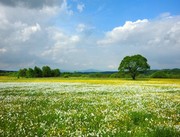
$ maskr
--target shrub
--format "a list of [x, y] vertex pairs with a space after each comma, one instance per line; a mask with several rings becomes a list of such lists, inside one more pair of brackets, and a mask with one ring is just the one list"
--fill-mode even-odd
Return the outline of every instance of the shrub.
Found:
[[119, 73], [114, 73], [110, 75], [110, 78], [120, 78], [121, 77]]
[[151, 77], [154, 78], [168, 78], [168, 75], [163, 71], [156, 71], [158, 72], [153, 73]]

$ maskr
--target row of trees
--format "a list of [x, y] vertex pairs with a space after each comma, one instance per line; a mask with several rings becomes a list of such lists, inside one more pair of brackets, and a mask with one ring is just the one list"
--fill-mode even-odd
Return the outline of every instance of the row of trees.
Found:
[[18, 77], [25, 77], [29, 78], [38, 77], [59, 77], [60, 75], [61, 74], [59, 69], [52, 69], [48, 66], [43, 66], [42, 69], [36, 66], [35, 65], [34, 69], [30, 68], [26, 69], [28, 68], [20, 69], [18, 72]]
[[[145, 72], [146, 71], [150, 69], [150, 65], [147, 63], [147, 59], [141, 55], [137, 54], [138, 55], [128, 56], [124, 57], [124, 58], [121, 62], [118, 69], [121, 74], [130, 74], [133, 80], [140, 74]], [[29, 69], [23, 68], [25, 69], [20, 69], [18, 73], [18, 77], [25, 77], [29, 78], [36, 77], [56, 77], [60, 76], [60, 70], [58, 69], [52, 69], [48, 66], [43, 66], [41, 70], [39, 67], [35, 66], [34, 69], [30, 68]], [[99, 77], [103, 76], [99, 73], [94, 73], [96, 74], [90, 74], [91, 77]], [[64, 77], [68, 77], [70, 75], [66, 74], [65, 73]]]

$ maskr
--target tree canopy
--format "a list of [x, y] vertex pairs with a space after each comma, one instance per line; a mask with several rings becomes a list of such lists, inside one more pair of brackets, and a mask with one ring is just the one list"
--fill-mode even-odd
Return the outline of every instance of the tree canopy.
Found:
[[52, 69], [48, 66], [43, 66], [42, 69], [36, 66], [35, 65], [34, 69], [30, 68], [29, 69], [23, 68], [25, 69], [20, 69], [18, 72], [18, 77], [25, 77], [29, 78], [38, 77], [59, 77], [61, 72], [60, 71], [59, 69]]
[[133, 80], [135, 80], [136, 76], [141, 72], [143, 72], [149, 69], [150, 69], [150, 65], [147, 63], [147, 59], [141, 55], [137, 54], [138, 55], [128, 56], [124, 57], [124, 58], [121, 62], [118, 69], [121, 72], [126, 72], [130, 74]]
[[43, 66], [42, 69], [42, 76], [45, 77], [51, 77], [52, 75], [52, 71], [50, 67], [48, 66]]

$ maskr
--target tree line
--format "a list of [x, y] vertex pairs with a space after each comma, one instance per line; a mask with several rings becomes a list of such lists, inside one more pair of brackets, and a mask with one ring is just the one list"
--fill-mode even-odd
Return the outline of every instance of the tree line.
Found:
[[18, 77], [34, 78], [37, 77], [59, 77], [61, 73], [59, 69], [52, 69], [48, 66], [43, 66], [42, 69], [36, 66], [35, 65], [34, 69], [30, 68], [27, 69], [27, 68], [20, 69], [18, 72]]

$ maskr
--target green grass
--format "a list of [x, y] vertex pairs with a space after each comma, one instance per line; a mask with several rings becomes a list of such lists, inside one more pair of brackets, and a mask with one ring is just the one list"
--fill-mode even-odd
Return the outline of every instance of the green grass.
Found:
[[120, 84], [116, 82], [106, 85], [109, 79], [104, 80], [104, 81], [96, 79], [97, 80], [90, 79], [88, 82], [84, 80], [86, 82], [77, 83], [78, 80], [73, 81], [73, 80], [59, 82], [51, 80], [51, 82], [44, 81], [38, 82], [36, 81], [24, 82], [10, 82], [0, 83], [0, 136], [4, 137], [17, 136], [96, 136], [139, 137], [176, 137], [180, 136], [180, 88], [179, 81], [172, 83], [162, 79], [157, 85], [154, 80], [144, 81], [126, 81], [117, 80]]

